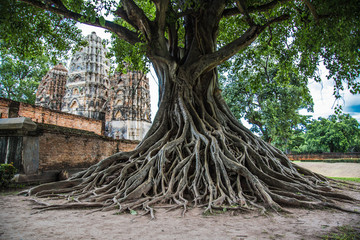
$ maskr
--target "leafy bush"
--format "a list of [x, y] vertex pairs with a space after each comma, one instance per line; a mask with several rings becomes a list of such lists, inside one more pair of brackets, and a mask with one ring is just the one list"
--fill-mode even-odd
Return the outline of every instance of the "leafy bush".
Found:
[[8, 187], [17, 170], [16, 169], [13, 165], [12, 163], [10, 164], [0, 164], [0, 188], [3, 188]]

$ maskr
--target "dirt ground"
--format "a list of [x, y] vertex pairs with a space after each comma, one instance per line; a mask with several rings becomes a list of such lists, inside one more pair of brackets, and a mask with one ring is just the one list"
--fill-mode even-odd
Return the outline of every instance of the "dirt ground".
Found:
[[[84, 240], [93, 239], [97, 240], [108, 239], [157, 239], [161, 240], [178, 239], [235, 239], [239, 240], [258, 239], [320, 239], [325, 235], [336, 231], [337, 227], [346, 225], [358, 230], [360, 236], [360, 214], [349, 213], [333, 210], [323, 210], [289, 209], [293, 214], [277, 214], [273, 213], [267, 216], [256, 213], [236, 214], [231, 216], [230, 212], [207, 216], [202, 215], [202, 209], [197, 208], [189, 210], [183, 218], [178, 210], [167, 212], [163, 209], [156, 211], [156, 220], [150, 220], [149, 216], [140, 217], [129, 214], [116, 215], [115, 212], [92, 212], [92, 210], [59, 210], [42, 212], [34, 214], [33, 205], [27, 197], [12, 195], [6, 196], [0, 196], [0, 239], [9, 240], [32, 240], [45, 239], [60, 240], [69, 239]], [[360, 193], [351, 194], [360, 200]], [[360, 211], [360, 206], [353, 206]]]
[[[129, 214], [116, 215], [115, 212], [92, 212], [92, 210], [59, 210], [43, 212], [34, 214], [33, 206], [28, 197], [2, 194], [0, 198], [0, 239], [7, 240], [27, 240], [50, 239], [58, 240], [69, 239], [84, 240], [93, 239], [97, 240], [108, 239], [157, 239], [161, 240], [178, 239], [235, 239], [239, 240], [262, 239], [319, 239], [323, 236], [335, 231], [340, 226], [351, 226], [358, 231], [360, 237], [360, 214], [348, 213], [335, 210], [323, 210], [289, 209], [293, 214], [278, 214], [272, 213], [266, 216], [255, 213], [238, 214], [233, 215], [228, 211], [214, 215], [206, 216], [202, 214], [203, 209], [198, 208], [189, 210], [183, 218], [180, 210], [165, 212], [165, 208], [156, 211], [156, 219], [151, 221], [148, 215], [140, 217]], [[350, 195], [360, 201], [360, 192], [351, 192]], [[360, 204], [350, 206], [360, 211]], [[343, 168], [342, 172], [347, 172], [349, 168]]]
[[337, 163], [315, 162], [297, 162], [296, 164], [305, 168], [307, 168], [313, 171], [314, 172], [319, 173], [325, 176], [332, 177], [349, 177], [360, 178], [360, 163]]

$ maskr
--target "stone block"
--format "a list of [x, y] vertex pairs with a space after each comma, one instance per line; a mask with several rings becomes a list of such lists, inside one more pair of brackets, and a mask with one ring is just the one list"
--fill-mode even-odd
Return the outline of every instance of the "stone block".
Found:
[[20, 130], [35, 131], [37, 127], [37, 126], [30, 118], [24, 117], [21, 117], [17, 118], [4, 118], [0, 119], [0, 130]]

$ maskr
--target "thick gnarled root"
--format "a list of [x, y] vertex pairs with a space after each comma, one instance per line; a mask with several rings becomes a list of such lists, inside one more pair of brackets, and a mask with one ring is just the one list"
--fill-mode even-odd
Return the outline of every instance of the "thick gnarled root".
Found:
[[[199, 103], [196, 110], [190, 103], [186, 104], [180, 96], [172, 111], [175, 115], [159, 117], [157, 122], [143, 142], [132, 152], [116, 154], [65, 181], [41, 185], [29, 190], [28, 194], [40, 197], [64, 197], [69, 203], [58, 205], [43, 205], [39, 208], [45, 210], [64, 208], [94, 207], [103, 210], [129, 211], [140, 208], [154, 217], [153, 205], [165, 203], [173, 208], [182, 207], [185, 213], [189, 206], [203, 206], [206, 212], [224, 208], [243, 211], [258, 209], [263, 212], [267, 209], [282, 211], [284, 206], [315, 208], [329, 207], [351, 211], [337, 204], [337, 201], [352, 202], [357, 201], [334, 190], [339, 188], [337, 182], [292, 164], [283, 153], [256, 137], [231, 117], [230, 113], [219, 104], [214, 106], [211, 112]], [[354, 183], [341, 186], [359, 190], [359, 186]]]

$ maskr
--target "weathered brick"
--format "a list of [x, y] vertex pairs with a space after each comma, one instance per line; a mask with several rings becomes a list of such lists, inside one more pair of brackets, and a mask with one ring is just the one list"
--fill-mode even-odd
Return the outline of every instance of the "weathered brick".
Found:
[[39, 169], [40, 171], [72, 168], [78, 168], [87, 167], [98, 162], [103, 159], [110, 156], [118, 151], [129, 151], [134, 149], [139, 142], [134, 141], [118, 140], [94, 136], [61, 134], [59, 133], [45, 132], [40, 136], [39, 143], [40, 147], [39, 152], [39, 162], [40, 160]]
[[56, 125], [64, 127], [72, 128], [89, 131], [93, 132], [99, 135], [102, 135], [104, 131], [102, 121], [84, 117], [72, 114], [62, 112], [42, 107], [24, 103], [19, 103], [8, 99], [0, 98], [0, 108], [1, 118], [9, 118], [10, 104], [14, 103], [20, 104], [16, 114], [20, 117], [26, 117], [31, 118], [33, 122], [42, 123]]

